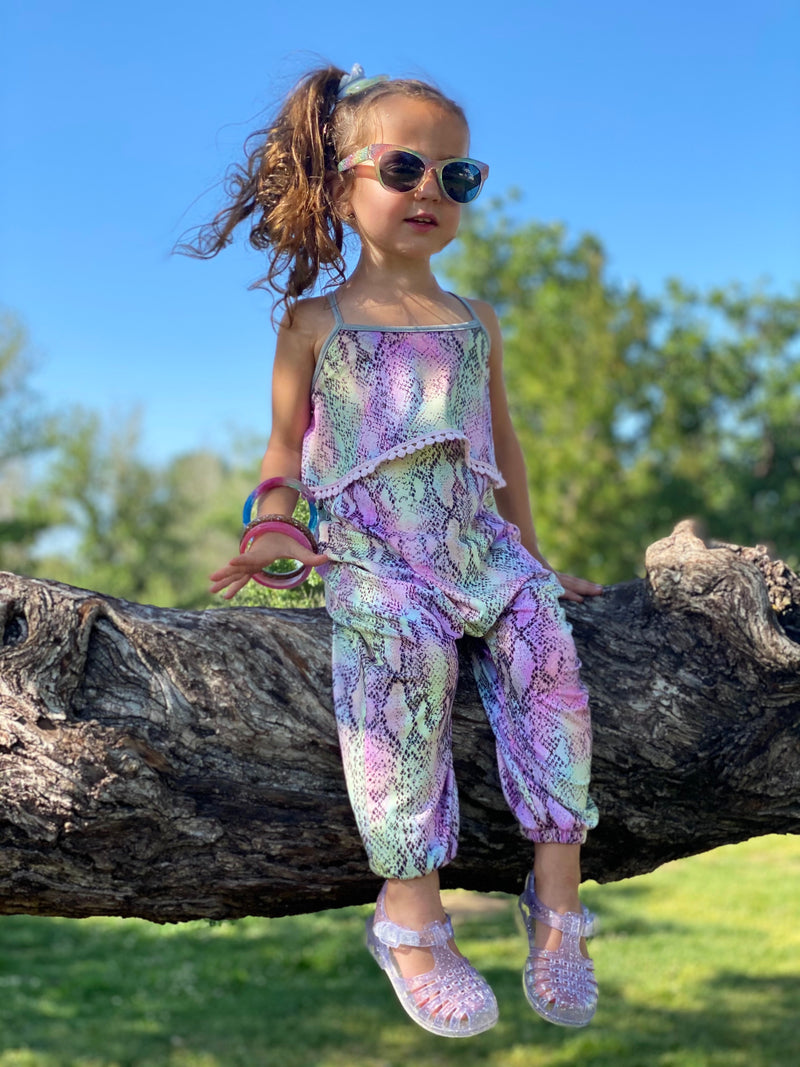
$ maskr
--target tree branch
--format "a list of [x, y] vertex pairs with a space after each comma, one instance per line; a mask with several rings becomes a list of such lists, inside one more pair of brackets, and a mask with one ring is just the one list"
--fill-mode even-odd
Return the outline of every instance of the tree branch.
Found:
[[[330, 624], [324, 611], [240, 609], [188, 612], [142, 606], [51, 582], [4, 574], [0, 578], [0, 912], [82, 916], [102, 914], [135, 915], [156, 921], [297, 913], [373, 900], [377, 881], [368, 871], [345, 793], [331, 702]], [[652, 870], [663, 862], [757, 835], [800, 829], [800, 581], [762, 550], [704, 542], [687, 522], [647, 553], [647, 578], [612, 587], [600, 598], [567, 607], [592, 698], [595, 735], [593, 792], [602, 816], [584, 851], [584, 875], [605, 882]], [[462, 816], [460, 856], [443, 871], [443, 885], [516, 892], [530, 863], [530, 845], [522, 839], [501, 796], [492, 740], [465, 657], [469, 639], [464, 639], [454, 722], [454, 747]]]

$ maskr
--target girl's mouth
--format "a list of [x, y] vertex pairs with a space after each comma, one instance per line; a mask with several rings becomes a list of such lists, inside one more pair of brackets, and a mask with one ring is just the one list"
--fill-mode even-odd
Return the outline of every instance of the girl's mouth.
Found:
[[424, 213], [423, 213], [407, 218], [405, 221], [410, 224], [421, 229], [426, 229], [436, 227], [438, 223], [434, 216]]

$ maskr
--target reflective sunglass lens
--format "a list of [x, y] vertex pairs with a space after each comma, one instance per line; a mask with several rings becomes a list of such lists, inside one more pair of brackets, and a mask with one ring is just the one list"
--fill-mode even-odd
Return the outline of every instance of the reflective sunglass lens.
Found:
[[472, 164], [465, 161], [455, 161], [445, 165], [442, 171], [442, 182], [444, 189], [448, 196], [458, 203], [467, 203], [474, 199], [480, 191], [482, 180], [479, 168]]
[[[391, 150], [383, 153], [377, 161], [380, 180], [385, 187], [398, 192], [409, 192], [417, 188], [424, 177], [426, 166], [424, 159], [411, 151]], [[455, 160], [443, 165], [441, 172], [441, 181], [444, 191], [449, 198], [460, 204], [468, 203], [479, 194], [482, 184], [481, 168], [466, 160]]]
[[423, 161], [419, 157], [407, 152], [391, 151], [382, 155], [379, 164], [380, 177], [384, 185], [393, 190], [404, 192], [410, 191], [416, 188], [423, 176], [425, 168]]

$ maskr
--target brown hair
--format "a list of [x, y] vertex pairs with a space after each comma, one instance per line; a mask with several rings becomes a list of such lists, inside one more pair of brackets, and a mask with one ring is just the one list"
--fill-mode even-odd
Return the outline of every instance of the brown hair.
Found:
[[268, 270], [250, 288], [269, 288], [280, 295], [276, 305], [285, 305], [289, 315], [296, 300], [314, 286], [323, 267], [334, 283], [344, 280], [344, 229], [334, 193], [343, 177], [337, 172], [337, 161], [358, 146], [361, 133], [382, 98], [398, 94], [435, 102], [467, 124], [462, 108], [428, 83], [409, 79], [385, 80], [337, 102], [337, 93], [344, 70], [331, 66], [309, 72], [291, 91], [271, 125], [252, 134], [245, 142], [245, 163], [232, 165], [223, 181], [229, 203], [210, 222], [198, 228], [192, 241], [178, 245], [176, 251], [199, 258], [212, 258], [231, 242], [235, 228], [250, 219], [249, 244], [268, 253]]

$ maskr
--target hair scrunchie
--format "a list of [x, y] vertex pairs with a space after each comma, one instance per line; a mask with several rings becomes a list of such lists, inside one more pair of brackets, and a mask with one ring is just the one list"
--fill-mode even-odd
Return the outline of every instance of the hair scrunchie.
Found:
[[376, 84], [390, 80], [386, 74], [366, 78], [363, 67], [356, 62], [351, 69], [350, 73], [341, 77], [337, 94], [337, 102], [345, 98], [365, 91]]

